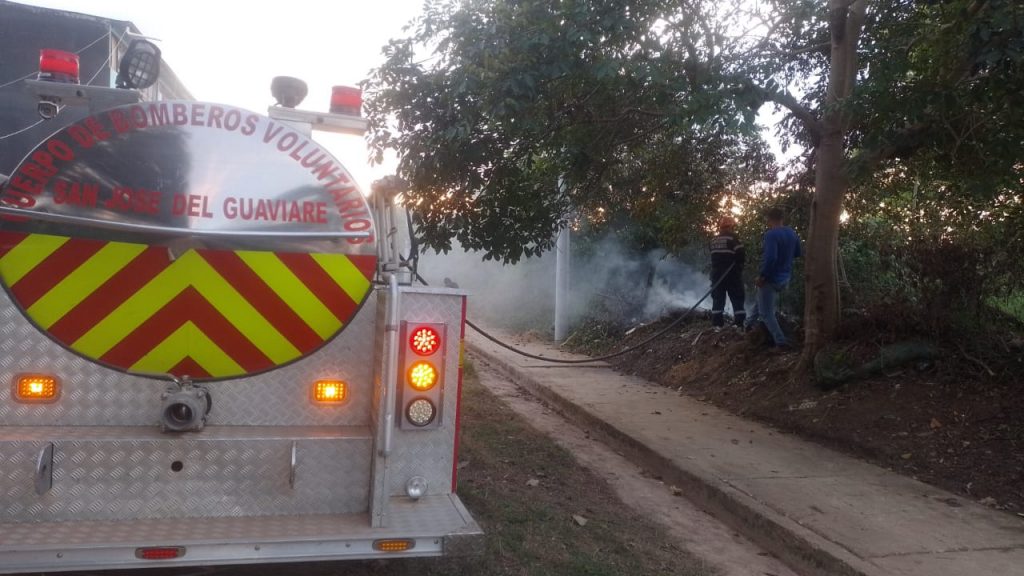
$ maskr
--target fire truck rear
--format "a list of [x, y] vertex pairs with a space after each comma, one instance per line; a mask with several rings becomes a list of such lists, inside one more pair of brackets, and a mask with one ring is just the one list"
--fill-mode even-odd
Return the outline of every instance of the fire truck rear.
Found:
[[[312, 138], [313, 128], [355, 134], [363, 132], [358, 90], [338, 89], [335, 114], [318, 114], [294, 109], [302, 85], [287, 78], [274, 83], [279, 102], [266, 116], [224, 105], [189, 101], [141, 101], [132, 89], [85, 87], [71, 80], [71, 56], [45, 53], [39, 79], [25, 81], [55, 131], [35, 147], [0, 186], [0, 391], [0, 573], [439, 555], [463, 552], [479, 540], [480, 530], [455, 494], [466, 294], [455, 290], [415, 288], [399, 240], [406, 216], [386, 191], [367, 200], [344, 166]], [[60, 110], [67, 105], [88, 107], [86, 117], [62, 124]]]

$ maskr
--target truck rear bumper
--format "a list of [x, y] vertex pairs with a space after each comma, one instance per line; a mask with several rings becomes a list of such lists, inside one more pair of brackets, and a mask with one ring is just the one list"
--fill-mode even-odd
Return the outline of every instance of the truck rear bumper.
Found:
[[[400, 557], [417, 557], [472, 553], [482, 541], [482, 532], [456, 495], [432, 495], [413, 501], [404, 497], [392, 497], [389, 509], [389, 527], [371, 529], [368, 515], [320, 515], [213, 518], [190, 518], [0, 524], [0, 574], [24, 572], [262, 563]], [[177, 547], [184, 551], [178, 558], [158, 560], [141, 559], [137, 555], [142, 548]], [[378, 551], [374, 542], [407, 538], [413, 545], [403, 552]]]

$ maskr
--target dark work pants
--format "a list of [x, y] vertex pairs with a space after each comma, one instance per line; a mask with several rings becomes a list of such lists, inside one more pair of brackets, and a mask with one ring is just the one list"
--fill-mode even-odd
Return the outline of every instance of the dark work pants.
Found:
[[[712, 326], [724, 326], [724, 313], [726, 298], [728, 296], [732, 304], [735, 324], [742, 327], [745, 321], [746, 314], [745, 307], [745, 296], [742, 278], [739, 274], [729, 274], [712, 292]], [[717, 279], [713, 277], [713, 284]]]

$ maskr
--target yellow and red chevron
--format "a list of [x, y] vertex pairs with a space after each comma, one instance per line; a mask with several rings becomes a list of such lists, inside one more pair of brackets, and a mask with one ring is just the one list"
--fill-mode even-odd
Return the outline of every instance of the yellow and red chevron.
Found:
[[369, 291], [376, 264], [375, 256], [191, 249], [173, 261], [167, 248], [140, 244], [0, 231], [0, 278], [30, 319], [59, 342], [84, 356], [127, 371], [221, 378], [255, 373], [295, 360], [328, 341], [349, 321]]

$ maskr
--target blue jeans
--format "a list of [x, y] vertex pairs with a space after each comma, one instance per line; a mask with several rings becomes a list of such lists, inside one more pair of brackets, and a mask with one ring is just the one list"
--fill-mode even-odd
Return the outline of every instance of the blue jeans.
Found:
[[778, 294], [785, 288], [788, 283], [775, 284], [766, 282], [762, 287], [757, 288], [754, 306], [745, 324], [748, 328], [754, 326], [758, 319], [764, 323], [772, 337], [776, 346], [783, 346], [789, 344], [778, 322], [776, 315], [776, 302]]

